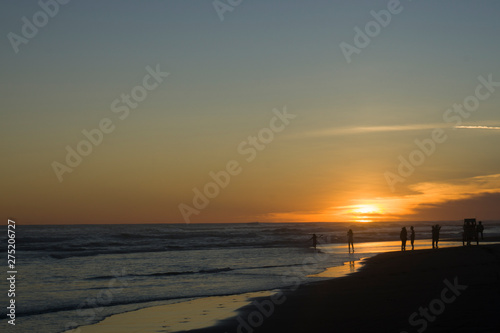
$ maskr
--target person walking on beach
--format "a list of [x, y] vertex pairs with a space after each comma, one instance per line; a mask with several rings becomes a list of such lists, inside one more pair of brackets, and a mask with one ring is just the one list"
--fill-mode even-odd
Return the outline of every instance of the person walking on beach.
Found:
[[484, 228], [483, 224], [482, 226], [482, 221], [479, 221], [477, 227], [477, 231], [479, 235], [480, 233], [481, 239], [482, 240], [484, 240], [483, 234]]
[[410, 238], [412, 249], [413, 250], [414, 250], [414, 246], [415, 234], [414, 227], [412, 226], [410, 227], [411, 231]]
[[311, 239], [309, 240], [312, 240], [312, 245], [314, 248], [315, 249], [316, 249], [317, 243], [317, 236], [314, 234], [313, 234]]
[[403, 227], [400, 233], [400, 238], [402, 242], [401, 249], [401, 251], [405, 251], [406, 249], [407, 234], [407, 230], [406, 227]]
[[353, 233], [352, 229], [349, 229], [347, 233], [348, 245], [349, 253], [351, 253], [351, 245], [352, 247], [352, 252], [354, 253], [353, 235]]
[[439, 234], [441, 227], [439, 224], [434, 225], [436, 226], [432, 226], [432, 246], [433, 250], [435, 247], [437, 250], [438, 246], [439, 238]]

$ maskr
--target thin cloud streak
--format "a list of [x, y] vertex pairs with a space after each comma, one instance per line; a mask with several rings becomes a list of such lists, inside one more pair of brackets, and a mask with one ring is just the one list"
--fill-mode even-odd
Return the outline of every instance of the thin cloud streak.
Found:
[[317, 137], [328, 136], [347, 135], [361, 134], [374, 133], [393, 132], [402, 131], [412, 131], [425, 130], [439, 128], [450, 128], [450, 125], [443, 123], [437, 124], [422, 124], [400, 125], [377, 126], [355, 127], [331, 128], [303, 133], [302, 136], [307, 137]]
[[381, 133], [411, 131], [428, 130], [440, 128], [447, 129], [445, 128], [454, 129], [465, 129], [500, 130], [500, 126], [476, 125], [467, 125], [453, 126], [447, 123], [433, 123], [429, 124], [416, 124], [404, 125], [370, 126], [337, 127], [310, 131], [297, 135], [303, 137], [324, 137], [331, 136], [350, 135], [376, 133]]
[[500, 127], [492, 126], [455, 126], [455, 128], [460, 129], [477, 129], [494, 130], [500, 130]]

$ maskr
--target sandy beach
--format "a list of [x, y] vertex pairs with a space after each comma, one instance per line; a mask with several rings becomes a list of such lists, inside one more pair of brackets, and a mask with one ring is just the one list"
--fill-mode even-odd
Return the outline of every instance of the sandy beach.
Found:
[[296, 291], [286, 290], [278, 302], [271, 302], [269, 298], [262, 298], [240, 310], [238, 317], [220, 322], [218, 326], [191, 332], [390, 332], [495, 332], [500, 326], [500, 245], [484, 245], [478, 246], [384, 253], [368, 259], [365, 266], [358, 272], [346, 277], [300, 286]]

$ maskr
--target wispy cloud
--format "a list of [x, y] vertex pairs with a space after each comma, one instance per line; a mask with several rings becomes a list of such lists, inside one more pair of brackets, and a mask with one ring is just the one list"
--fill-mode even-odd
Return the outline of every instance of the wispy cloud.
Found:
[[489, 125], [493, 121], [482, 122], [485, 125], [467, 125], [453, 126], [452, 124], [444, 123], [413, 124], [397, 125], [362, 126], [340, 127], [336, 127], [320, 129], [309, 131], [299, 134], [300, 137], [322, 137], [346, 135], [368, 134], [373, 133], [396, 132], [411, 131], [430, 130], [438, 128], [449, 129], [465, 129], [488, 130], [500, 130], [500, 126], [495, 126]]
[[360, 134], [377, 133], [389, 132], [408, 131], [412, 131], [425, 130], [439, 128], [449, 128], [450, 125], [443, 123], [433, 124], [420, 124], [398, 125], [365, 126], [342, 127], [338, 127], [323, 129], [316, 130], [303, 133], [302, 135], [306, 137], [320, 137], [325, 136], [348, 135]]
[[474, 126], [470, 125], [472, 126], [455, 126], [455, 128], [460, 129], [474, 129], [491, 130], [500, 130], [500, 127], [496, 126]]

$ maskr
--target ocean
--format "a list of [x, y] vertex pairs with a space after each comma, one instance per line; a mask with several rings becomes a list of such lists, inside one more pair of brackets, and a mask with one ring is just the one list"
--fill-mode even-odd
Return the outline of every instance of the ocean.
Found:
[[[110, 315], [152, 306], [175, 303], [200, 298], [285, 288], [296, 282], [306, 283], [325, 278], [310, 275], [383, 252], [399, 250], [399, 233], [402, 226], [415, 225], [417, 249], [431, 237], [431, 222], [397, 223], [378, 222], [374, 223], [258, 223], [236, 224], [177, 224], [16, 226], [16, 329], [6, 323], [6, 292], [9, 288], [5, 278], [0, 285], [2, 292], [1, 326], [8, 332], [61, 332], [79, 326], [95, 323]], [[441, 239], [459, 239], [461, 235], [461, 222], [442, 222]], [[485, 236], [500, 236], [500, 222], [485, 222]], [[353, 229], [356, 253], [348, 254], [346, 244], [346, 231]], [[311, 237], [314, 232], [318, 237], [318, 252], [311, 248]], [[1, 238], [2, 248], [7, 249], [7, 236]], [[461, 245], [454, 241], [447, 245]]]

